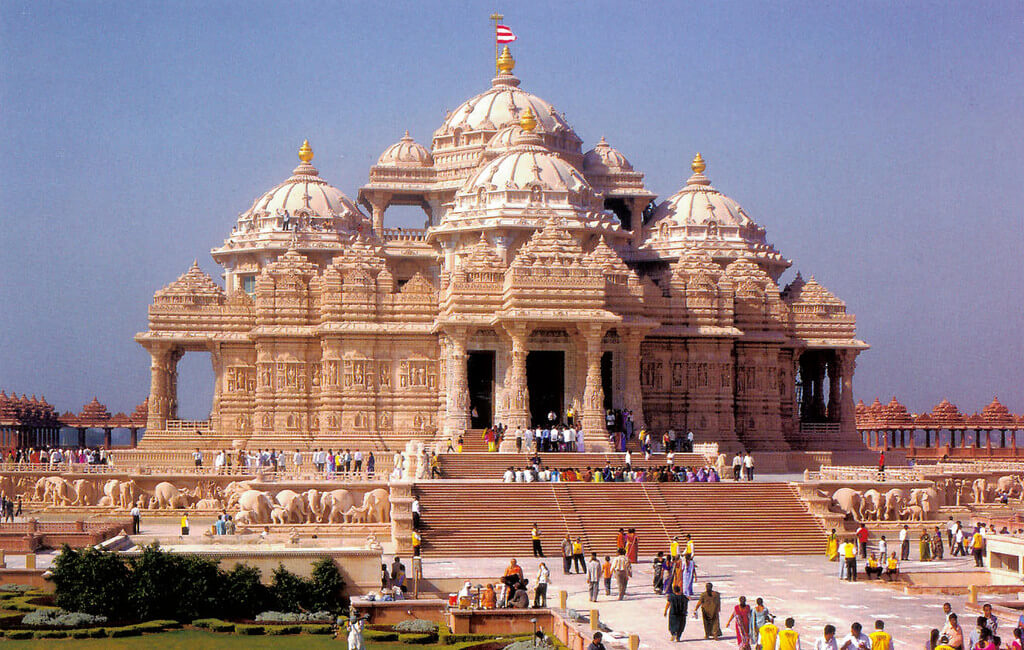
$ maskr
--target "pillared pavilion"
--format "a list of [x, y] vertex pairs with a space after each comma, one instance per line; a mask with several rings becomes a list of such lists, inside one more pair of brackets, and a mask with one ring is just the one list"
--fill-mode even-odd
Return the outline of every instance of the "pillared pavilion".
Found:
[[[319, 175], [308, 141], [299, 149], [299, 163], [288, 178], [255, 199], [211, 256], [223, 269], [223, 286], [195, 265], [153, 296], [148, 330], [135, 337], [152, 355], [147, 433], [142, 446], [223, 446], [241, 441], [255, 447], [396, 446], [411, 438], [433, 441], [499, 422], [514, 430], [575, 409], [592, 443], [601, 443], [608, 409], [626, 409], [657, 434], [672, 427], [731, 448], [772, 451], [863, 448], [855, 426], [853, 379], [857, 354], [868, 346], [855, 337], [855, 318], [827, 288], [798, 274], [784, 289], [777, 282], [792, 263], [768, 242], [766, 233], [736, 201], [714, 188], [698, 153], [685, 186], [660, 203], [627, 158], [603, 138], [587, 150], [563, 114], [522, 87], [506, 46], [489, 87], [448, 114], [427, 148], [406, 135], [382, 153], [354, 201]], [[210, 421], [184, 421], [177, 417], [177, 363], [188, 352], [210, 353], [215, 376]], [[394, 205], [419, 205], [425, 213], [424, 229], [387, 228], [387, 210]]]

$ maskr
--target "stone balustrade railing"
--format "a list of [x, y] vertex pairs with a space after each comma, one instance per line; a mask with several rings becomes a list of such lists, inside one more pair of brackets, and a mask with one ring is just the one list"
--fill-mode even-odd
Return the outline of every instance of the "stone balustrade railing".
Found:
[[377, 464], [372, 475], [364, 469], [359, 472], [317, 472], [311, 464], [297, 470], [293, 468], [274, 472], [272, 468], [246, 467], [237, 466], [217, 468], [184, 464], [126, 466], [114, 464], [61, 463], [57, 464], [0, 463], [0, 474], [40, 475], [45, 474], [92, 474], [99, 475], [122, 474], [152, 476], [192, 476], [208, 478], [220, 476], [237, 476], [269, 482], [292, 481], [317, 481], [326, 480], [352, 482], [362, 481], [375, 482], [387, 482], [392, 469], [390, 460], [385, 463]]
[[719, 446], [717, 442], [713, 442], [711, 443], [695, 443], [693, 446], [693, 452], [704, 456], [704, 457], [712, 460], [716, 459], [719, 453]]
[[805, 472], [805, 480], [816, 480], [871, 481], [900, 481], [913, 482], [923, 480], [921, 468], [911, 467], [886, 468], [883, 474], [876, 467], [864, 466], [833, 466], [823, 465], [818, 472]]

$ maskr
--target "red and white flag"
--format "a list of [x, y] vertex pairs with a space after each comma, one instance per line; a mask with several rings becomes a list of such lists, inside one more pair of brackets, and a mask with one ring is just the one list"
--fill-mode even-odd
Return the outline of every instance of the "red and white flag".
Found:
[[517, 37], [508, 26], [502, 25], [496, 25], [496, 42], [499, 44], [505, 44], [514, 42], [517, 38]]

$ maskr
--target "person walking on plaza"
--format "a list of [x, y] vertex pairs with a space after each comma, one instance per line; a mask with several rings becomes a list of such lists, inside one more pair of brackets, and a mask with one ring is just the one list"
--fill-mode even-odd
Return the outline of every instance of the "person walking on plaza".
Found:
[[586, 564], [582, 540], [579, 536], [573, 541], [572, 548], [574, 567], [576, 573], [581, 574], [586, 572]]
[[624, 551], [620, 550], [612, 563], [612, 572], [616, 579], [618, 588], [618, 600], [623, 600], [625, 596], [628, 581], [632, 574], [631, 564]]
[[533, 523], [531, 530], [531, 536], [533, 552], [533, 556], [542, 558], [545, 557], [542, 549], [539, 529], [536, 523]]
[[944, 556], [944, 544], [942, 534], [939, 527], [935, 526], [932, 538], [932, 560], [942, 560]]
[[418, 530], [421, 525], [421, 505], [418, 496], [414, 496], [411, 504], [412, 522], [414, 530]]
[[741, 454], [742, 453], [738, 451], [732, 460], [733, 477], [734, 481], [740, 481], [741, 469], [743, 465], [743, 459]]
[[931, 539], [927, 529], [922, 528], [919, 539], [919, 557], [921, 562], [926, 562], [931, 560]]
[[849, 581], [856, 581], [857, 577], [857, 568], [856, 547], [852, 540], [849, 540], [844, 547], [845, 569], [846, 576]]
[[545, 563], [541, 562], [539, 566], [536, 581], [534, 604], [534, 608], [539, 608], [546, 607], [547, 602], [546, 597], [547, 588], [550, 578], [550, 573]]
[[871, 644], [871, 650], [893, 650], [893, 640], [889, 633], [884, 631], [884, 621], [880, 620], [876, 620], [875, 625], [875, 631], [870, 634]]
[[822, 637], [815, 642], [815, 650], [838, 650], [838, 645], [834, 635], [836, 631], [835, 626], [829, 624], [824, 626]]
[[592, 553], [591, 558], [587, 564], [586, 569], [587, 581], [589, 593], [589, 598], [591, 602], [597, 602], [600, 590], [601, 573], [602, 575], [601, 565], [596, 553]]
[[851, 623], [850, 634], [844, 638], [839, 646], [839, 650], [870, 650], [871, 644], [870, 638], [862, 633], [862, 625], [858, 622]]
[[883, 564], [888, 556], [888, 550], [887, 541], [885, 535], [882, 535], [878, 543], [878, 555], [881, 560]]
[[[755, 644], [760, 643], [761, 636], [760, 631], [763, 626], [771, 622], [773, 618], [769, 610], [764, 604], [763, 598], [758, 597], [755, 602], [755, 606], [752, 608], [750, 626], [750, 639]], [[771, 650], [774, 650], [774, 637]], [[777, 630], [772, 634], [777, 634]]]
[[746, 481], [754, 481], [754, 461], [752, 456], [749, 451], [745, 455], [743, 461], [744, 471], [746, 475]]
[[668, 595], [665, 608], [663, 615], [668, 617], [668, 625], [669, 631], [672, 641], [676, 642], [681, 641], [681, 636], [685, 630], [688, 607], [688, 598], [683, 594], [677, 584]]
[[[658, 594], [665, 593], [665, 584], [666, 560], [662, 551], [659, 551], [652, 562], [653, 578], [653, 587], [654, 593]], [[674, 562], [668, 566], [674, 566]], [[671, 571], [670, 576], [671, 579]]]
[[794, 628], [795, 624], [795, 619], [790, 617], [785, 620], [785, 628], [779, 632], [779, 637], [778, 650], [801, 650], [801, 644], [799, 635]]
[[187, 513], [183, 513], [182, 515], [180, 524], [181, 528], [181, 535], [185, 536], [189, 535], [189, 523]]
[[900, 561], [906, 561], [910, 559], [910, 554], [909, 527], [905, 524], [900, 530], [899, 536], [900, 546]]
[[140, 534], [141, 524], [141, 516], [139, 507], [134, 504], [131, 510], [132, 522], [132, 534], [136, 535]]
[[611, 596], [612, 563], [610, 556], [606, 556], [602, 565], [602, 574], [606, 596]]
[[572, 568], [573, 554], [573, 543], [569, 534], [566, 534], [561, 546], [563, 561], [563, 570], [566, 575], [570, 574]]
[[856, 532], [856, 536], [860, 553], [862, 558], [867, 558], [868, 540], [869, 542], [870, 533], [864, 522], [861, 522]]
[[[769, 615], [763, 624], [758, 626], [756, 632], [752, 635], [757, 641], [757, 650], [776, 650], [779, 632], [778, 628], [774, 623], [772, 617]], [[762, 598], [758, 598], [758, 604], [762, 602]], [[756, 609], [755, 611], [755, 622], [756, 620]]]
[[619, 528], [616, 537], [616, 550], [624, 552], [626, 547], [626, 534], [624, 528]]
[[638, 561], [638, 536], [634, 528], [629, 528], [626, 537], [626, 554], [629, 560], [632, 564], [636, 564]]
[[837, 561], [839, 558], [839, 546], [840, 546], [836, 530], [834, 527], [827, 537], [826, 550], [826, 556], [829, 561]]
[[976, 567], [984, 567], [983, 555], [984, 553], [985, 539], [980, 527], [975, 532], [972, 537], [971, 544], [972, 553], [974, 557]]
[[727, 620], [725, 627], [728, 628], [735, 620], [735, 628], [737, 645], [740, 650], [745, 648], [750, 649], [751, 608], [746, 602], [746, 596], [740, 596], [734, 610]]
[[694, 611], [694, 617], [700, 610], [704, 629], [705, 639], [713, 638], [717, 641], [722, 634], [721, 630], [720, 621], [721, 598], [719, 593], [713, 590], [713, 583], [707, 583], [705, 591], [701, 593]]

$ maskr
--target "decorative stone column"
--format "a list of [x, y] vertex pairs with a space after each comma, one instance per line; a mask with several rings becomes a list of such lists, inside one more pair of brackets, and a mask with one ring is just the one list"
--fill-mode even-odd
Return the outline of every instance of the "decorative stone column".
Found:
[[856, 358], [859, 350], [848, 349], [837, 352], [839, 363], [839, 383], [841, 387], [841, 393], [839, 403], [839, 414], [840, 434], [856, 436], [856, 409], [853, 392], [853, 377], [856, 366]]
[[375, 196], [369, 199], [371, 204], [372, 212], [372, 227], [374, 234], [378, 237], [382, 237], [383, 233], [383, 216], [390, 198], [384, 194], [383, 196]]
[[527, 348], [527, 340], [532, 329], [529, 325], [522, 323], [505, 323], [504, 327], [511, 340], [511, 349], [509, 369], [507, 375], [506, 393], [508, 400], [508, 410], [505, 416], [507, 425], [512, 431], [530, 426], [529, 394], [527, 380], [526, 361], [528, 353]]
[[604, 440], [607, 436], [603, 405], [604, 400], [601, 373], [602, 342], [605, 330], [604, 324], [596, 323], [577, 324], [586, 349], [586, 379], [584, 391], [582, 422], [585, 434]]
[[182, 352], [161, 344], [154, 344], [149, 349], [151, 356], [151, 383], [147, 423], [147, 431], [166, 430], [167, 419], [176, 417], [176, 397], [177, 363], [182, 356]]
[[825, 363], [829, 381], [829, 390], [826, 414], [828, 420], [832, 422], [838, 422], [840, 419], [840, 383], [839, 379], [840, 373], [840, 356], [843, 351], [837, 350], [833, 352], [833, 358]]
[[456, 327], [446, 330], [447, 345], [446, 356], [447, 393], [447, 411], [446, 434], [454, 438], [469, 429], [470, 425], [468, 377], [467, 372], [467, 337], [468, 333], [466, 327]]
[[625, 408], [632, 412], [635, 427], [638, 428], [644, 425], [643, 402], [640, 377], [641, 347], [645, 334], [640, 330], [628, 329], [620, 336], [624, 353], [625, 369], [625, 374], [623, 390], [623, 403]]

